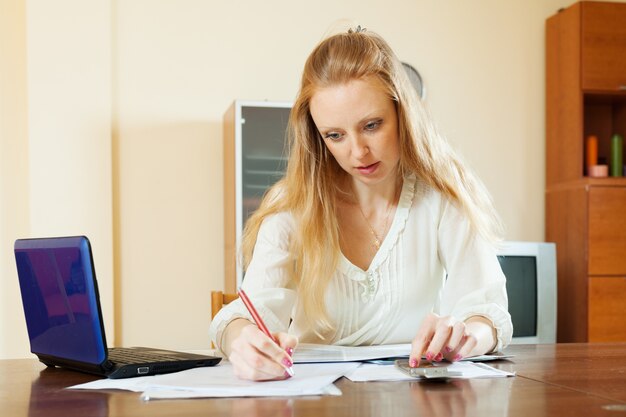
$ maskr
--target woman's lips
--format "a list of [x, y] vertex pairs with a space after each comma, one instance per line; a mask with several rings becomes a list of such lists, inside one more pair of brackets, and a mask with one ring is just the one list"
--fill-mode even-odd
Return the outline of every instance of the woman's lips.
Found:
[[380, 163], [380, 161], [366, 166], [364, 166], [357, 167], [357, 169], [360, 173], [365, 175], [369, 175], [376, 171]]

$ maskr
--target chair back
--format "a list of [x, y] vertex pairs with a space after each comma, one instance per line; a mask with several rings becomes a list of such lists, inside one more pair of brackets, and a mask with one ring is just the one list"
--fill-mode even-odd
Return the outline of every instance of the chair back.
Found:
[[225, 293], [221, 291], [211, 291], [211, 318], [212, 320], [219, 311], [220, 311], [223, 306], [237, 299], [239, 296], [235, 293]]

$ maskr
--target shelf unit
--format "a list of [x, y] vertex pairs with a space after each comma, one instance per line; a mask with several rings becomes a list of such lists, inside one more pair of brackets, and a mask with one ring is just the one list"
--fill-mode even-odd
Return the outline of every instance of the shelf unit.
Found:
[[626, 137], [626, 4], [620, 3], [583, 1], [561, 10], [546, 21], [546, 240], [557, 244], [558, 298], [558, 342], [626, 341], [626, 177], [591, 178], [586, 176], [584, 139], [592, 134], [598, 137], [598, 155], [601, 160], [610, 161], [610, 138], [616, 132]]
[[286, 129], [292, 104], [287, 102], [253, 101], [235, 100], [229, 107], [223, 117], [224, 151], [224, 199], [225, 279], [224, 292], [234, 293], [239, 287], [243, 279], [243, 271], [240, 264], [237, 260], [243, 229], [245, 222], [252, 212], [257, 209], [266, 190], [283, 176], [287, 162]]

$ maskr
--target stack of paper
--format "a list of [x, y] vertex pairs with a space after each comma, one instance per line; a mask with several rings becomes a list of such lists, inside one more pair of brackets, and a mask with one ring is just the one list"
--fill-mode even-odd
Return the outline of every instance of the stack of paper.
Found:
[[298, 345], [294, 353], [294, 363], [333, 362], [362, 361], [386, 358], [403, 357], [408, 357], [411, 350], [411, 344], [400, 344], [365, 346], [344, 346], [313, 344], [302, 343]]
[[142, 398], [146, 400], [165, 398], [223, 397], [292, 396], [321, 395], [341, 395], [340, 390], [333, 385], [334, 381], [356, 369], [361, 364], [357, 363], [348, 363], [304, 364], [294, 365], [295, 376], [286, 380], [259, 382], [241, 380], [235, 376], [231, 364], [226, 361], [214, 367], [198, 368], [186, 371], [162, 375], [121, 379], [105, 379], [68, 387], [72, 389], [121, 389], [143, 393]]
[[[364, 346], [341, 346], [303, 343], [298, 345], [294, 353], [294, 363], [338, 362], [357, 361], [371, 361], [382, 360], [392, 364], [394, 359], [401, 358], [408, 358], [411, 351], [411, 344], [399, 344]], [[462, 361], [483, 362], [501, 359], [511, 358], [513, 355], [507, 355], [500, 352], [494, 352], [494, 353], [466, 358]]]
[[[416, 380], [417, 378], [406, 374], [394, 366], [390, 366], [373, 364], [363, 364], [344, 376], [354, 382], [381, 381], [393, 381]], [[448, 370], [454, 372], [459, 372], [461, 375], [448, 377], [454, 379], [489, 378], [505, 377], [514, 376], [514, 373], [502, 371], [481, 363], [474, 363], [467, 361], [465, 362], [457, 362], [447, 365]]]

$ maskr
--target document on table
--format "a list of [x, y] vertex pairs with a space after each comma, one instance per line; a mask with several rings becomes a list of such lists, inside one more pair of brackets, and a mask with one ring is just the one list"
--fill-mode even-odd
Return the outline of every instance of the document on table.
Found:
[[334, 381], [357, 368], [361, 364], [353, 363], [299, 364], [294, 366], [295, 376], [286, 380], [258, 382], [242, 380], [235, 376], [231, 364], [225, 361], [216, 366], [199, 368], [169, 374], [122, 379], [104, 379], [69, 387], [69, 389], [120, 389], [141, 392], [143, 400], [171, 398], [232, 397], [332, 395], [341, 395], [340, 390], [333, 385]]
[[408, 357], [411, 350], [411, 344], [405, 344], [378, 345], [370, 346], [340, 346], [302, 343], [298, 345], [294, 352], [293, 358], [295, 363], [332, 362], [339, 362], [362, 361], [390, 358], [404, 358]]
[[[427, 379], [425, 378], [418, 378], [410, 376], [401, 371], [394, 366], [381, 365], [365, 363], [344, 376], [354, 382], [381, 381], [413, 381], [417, 379]], [[457, 362], [447, 365], [448, 370], [454, 372], [459, 372], [461, 375], [448, 377], [452, 379], [493, 378], [515, 376], [515, 374], [496, 369], [483, 363], [475, 363], [467, 361], [465, 362]]]
[[[298, 345], [294, 352], [294, 363], [313, 363], [336, 362], [363, 361], [384, 361], [391, 365], [396, 358], [408, 358], [411, 350], [411, 344], [399, 344], [364, 346], [340, 346], [302, 343]], [[491, 354], [477, 356], [463, 359], [475, 362], [482, 362], [494, 360], [511, 358], [513, 355], [507, 355], [500, 352], [496, 352]], [[380, 365], [385, 362], [379, 362]]]
[[[295, 376], [286, 380], [257, 382], [242, 380], [235, 376], [231, 365], [227, 360], [218, 365], [161, 375], [120, 379], [102, 379], [69, 387], [68, 389], [97, 390], [104, 389], [117, 389], [141, 392], [143, 400], [160, 399], [218, 397], [261, 397], [284, 396], [341, 395], [341, 391], [332, 383], [343, 376], [354, 382], [377, 381], [397, 381], [416, 380], [417, 378], [408, 376], [393, 366], [355, 362], [298, 364], [294, 365]], [[456, 362], [448, 366], [450, 370], [461, 373], [453, 378], [486, 378], [514, 376], [514, 374], [498, 370], [482, 363]]]

